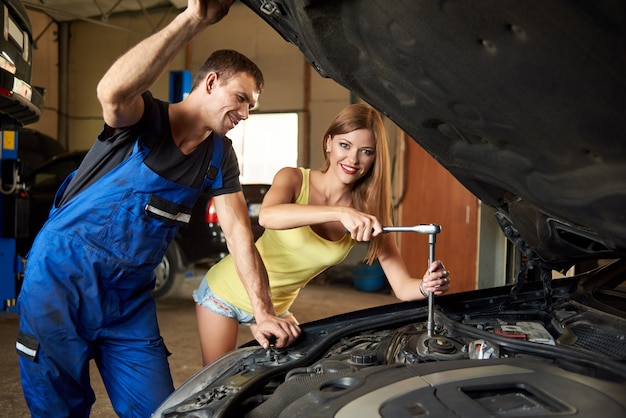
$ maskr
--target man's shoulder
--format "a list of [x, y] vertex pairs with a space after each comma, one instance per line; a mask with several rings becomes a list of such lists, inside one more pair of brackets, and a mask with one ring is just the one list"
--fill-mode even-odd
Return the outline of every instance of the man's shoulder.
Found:
[[233, 143], [232, 139], [231, 139], [226, 135], [221, 135], [220, 137], [222, 138], [225, 147], [233, 147]]

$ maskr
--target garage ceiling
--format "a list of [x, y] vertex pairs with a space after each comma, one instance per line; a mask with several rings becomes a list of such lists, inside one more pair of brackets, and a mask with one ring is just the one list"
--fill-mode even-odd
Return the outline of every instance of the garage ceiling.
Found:
[[110, 17], [117, 14], [147, 14], [152, 11], [178, 10], [187, 6], [187, 0], [43, 0], [35, 1], [23, 0], [24, 5], [27, 9], [45, 13], [57, 22], [69, 22], [78, 20], [87, 21], [97, 24], [108, 26], [113, 26], [108, 23]]

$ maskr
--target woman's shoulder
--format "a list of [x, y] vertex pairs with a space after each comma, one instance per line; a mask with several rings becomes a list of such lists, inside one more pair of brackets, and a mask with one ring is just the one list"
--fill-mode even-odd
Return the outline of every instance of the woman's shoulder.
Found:
[[301, 177], [302, 175], [302, 169], [298, 167], [283, 167], [277, 171], [274, 177], [276, 181], [276, 179], [291, 179], [295, 177]]
[[313, 170], [309, 168], [299, 167], [283, 167], [275, 174], [275, 179], [284, 179], [297, 180], [299, 183], [304, 178], [309, 178], [312, 173], [319, 170]]
[[302, 183], [303, 175], [299, 168], [291, 167], [284, 167], [279, 169], [274, 176], [272, 183], [272, 187], [288, 188], [290, 189], [295, 188], [299, 188], [299, 185]]

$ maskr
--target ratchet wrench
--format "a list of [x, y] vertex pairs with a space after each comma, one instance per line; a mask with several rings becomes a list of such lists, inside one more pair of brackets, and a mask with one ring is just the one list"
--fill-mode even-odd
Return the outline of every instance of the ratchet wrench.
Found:
[[[430, 272], [430, 267], [435, 259], [435, 251], [436, 235], [441, 232], [441, 226], [436, 224], [419, 224], [421, 225], [409, 226], [391, 226], [383, 227], [383, 232], [387, 233], [392, 232], [412, 232], [429, 235], [429, 258], [428, 262], [429, 274]], [[434, 326], [434, 320], [433, 316], [434, 306], [434, 296], [432, 292], [428, 292], [428, 316], [427, 329], [429, 338], [433, 336]]]

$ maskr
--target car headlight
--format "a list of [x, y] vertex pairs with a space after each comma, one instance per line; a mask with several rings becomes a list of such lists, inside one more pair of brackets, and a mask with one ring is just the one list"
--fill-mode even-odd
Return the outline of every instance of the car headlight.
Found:
[[242, 360], [252, 355], [258, 351], [259, 347], [249, 347], [238, 349], [227, 354], [202, 369], [188, 379], [160, 405], [151, 417], [161, 417], [164, 412], [182, 403], [192, 396], [197, 394], [207, 387], [213, 382], [236, 366], [240, 364]]

